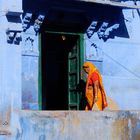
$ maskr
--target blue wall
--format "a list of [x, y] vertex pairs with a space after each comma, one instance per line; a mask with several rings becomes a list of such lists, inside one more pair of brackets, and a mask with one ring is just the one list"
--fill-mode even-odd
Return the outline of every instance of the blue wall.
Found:
[[[32, 19], [32, 12], [23, 11], [22, 6], [23, 1], [19, 0], [12, 1], [8, 0], [1, 0], [0, 3], [0, 139], [3, 140], [13, 139], [13, 140], [33, 138], [45, 139], [46, 137], [64, 139], [81, 139], [81, 134], [85, 138], [86, 134], [82, 132], [90, 126], [90, 130], [86, 133], [89, 138], [96, 137], [100, 139], [105, 137], [106, 139], [110, 138], [114, 140], [114, 136], [117, 139], [139, 139], [139, 112], [108, 112], [104, 113], [96, 112], [90, 112], [86, 114], [85, 112], [65, 112], [61, 113], [53, 112], [52, 114], [45, 112], [38, 112], [18, 111], [22, 109], [32, 109], [36, 110], [39, 108], [38, 101], [38, 96], [39, 88], [38, 90], [39, 56], [39, 34], [38, 30], [42, 24], [44, 16], [37, 11], [32, 10], [34, 15]], [[139, 87], [140, 79], [140, 64], [139, 60], [140, 44], [139, 34], [140, 30], [139, 26], [140, 24], [140, 19], [139, 10], [131, 9], [123, 9], [122, 13], [124, 17], [122, 21], [122, 15], [119, 23], [117, 20], [118, 27], [112, 31], [110, 29], [110, 36], [105, 39], [103, 37], [99, 38], [98, 31], [97, 29], [91, 37], [88, 39], [86, 31], [84, 37], [84, 53], [85, 61], [91, 61], [96, 64], [102, 74], [106, 92], [108, 98], [109, 106], [107, 110], [140, 110], [140, 85]], [[109, 25], [105, 23], [105, 29], [99, 28], [101, 34], [101, 29], [105, 32], [108, 28], [116, 23]], [[69, 124], [73, 128], [70, 132], [69, 136]], [[97, 135], [102, 129], [103, 135]], [[91, 122], [99, 125], [96, 128]], [[109, 129], [108, 133], [104, 133], [106, 129]], [[92, 133], [91, 129], [96, 131], [93, 131], [98, 133]], [[27, 13], [27, 19], [24, 19]], [[86, 122], [82, 122], [84, 118]], [[60, 136], [59, 130], [62, 132]], [[24, 16], [22, 18], [22, 11]], [[74, 133], [78, 130], [78, 133]], [[30, 130], [28, 134], [28, 130]], [[117, 131], [117, 135], [115, 135]]]
[[[112, 18], [104, 19], [101, 21], [96, 17], [97, 19], [90, 23], [95, 25], [89, 26], [84, 34], [84, 52], [85, 61], [91, 61], [98, 67], [102, 74], [106, 91], [108, 98], [109, 105], [108, 109], [113, 110], [120, 110], [139, 109], [140, 107], [139, 98], [140, 100], [139, 87], [140, 73], [139, 66], [140, 64], [138, 60], [140, 59], [139, 54], [140, 49], [139, 47], [140, 43], [139, 38], [139, 34], [140, 16], [138, 10], [134, 9], [117, 10], [118, 15], [115, 15], [118, 20], [113, 20]], [[22, 98], [23, 108], [38, 109], [38, 96], [39, 88], [38, 90], [39, 55], [39, 42], [38, 44], [39, 39], [38, 35], [39, 35], [36, 31], [35, 25], [37, 20], [39, 16], [38, 12], [33, 10], [33, 12], [24, 12], [23, 21], [23, 26], [26, 26], [22, 36], [22, 94]], [[88, 30], [91, 26], [96, 28], [92, 36], [88, 36]], [[28, 22], [24, 21], [26, 16], [29, 16]], [[96, 27], [96, 23], [100, 22], [100, 27]], [[32, 17], [32, 16], [34, 16], [34, 21]], [[42, 19], [41, 23], [44, 21]], [[131, 99], [131, 104], [129, 103]], [[24, 7], [26, 9], [25, 4]]]
[[[140, 40], [139, 36], [140, 28], [139, 29], [140, 21], [140, 16], [138, 10], [133, 9], [125, 9], [123, 10], [124, 20], [125, 24], [122, 25], [125, 26], [127, 30], [128, 36], [124, 37], [121, 37], [117, 35], [117, 30], [120, 30], [122, 24], [120, 21], [120, 27], [112, 34], [116, 34], [114, 38], [110, 38], [105, 41], [103, 39], [99, 39], [97, 33], [95, 32], [93, 36], [89, 39], [85, 33], [85, 60], [87, 61], [98, 62], [97, 66], [100, 70], [103, 76], [103, 79], [106, 91], [108, 97], [109, 105], [108, 109], [114, 110], [115, 109], [126, 110], [133, 109], [135, 110], [140, 109], [140, 101], [139, 103], [140, 97], [140, 61], [139, 63], [140, 55], [139, 57], [140, 51]], [[91, 45], [92, 43], [96, 44], [98, 51], [98, 57], [97, 55], [96, 57], [97, 53], [95, 49], [96, 48]], [[98, 60], [103, 60], [99, 63]], [[125, 31], [122, 33], [125, 34]]]

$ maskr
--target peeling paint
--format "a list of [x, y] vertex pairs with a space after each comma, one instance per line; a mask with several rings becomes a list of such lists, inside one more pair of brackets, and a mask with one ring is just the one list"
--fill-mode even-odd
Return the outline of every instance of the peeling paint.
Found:
[[9, 130], [0, 128], [0, 135], [8, 135], [6, 136], [11, 135], [11, 132]]
[[126, 119], [118, 119], [120, 120], [115, 120], [115, 122], [113, 124], [114, 127], [112, 128], [115, 130], [112, 130], [116, 133], [112, 133], [114, 139], [118, 140], [122, 139], [120, 140], [129, 140], [129, 135], [128, 120]]
[[[89, 112], [81, 111], [30, 111], [24, 110], [22, 111], [17, 111], [15, 112], [16, 114], [12, 120], [15, 121], [12, 127], [10, 130], [0, 129], [0, 140], [3, 140], [1, 136], [7, 136], [5, 140], [24, 140], [28, 139], [39, 140], [47, 140], [45, 139], [54, 140], [80, 140], [91, 139], [96, 138], [96, 140], [103, 140], [101, 139], [108, 140], [139, 140], [140, 138], [140, 112], [138, 111], [87, 111]], [[20, 125], [14, 126], [15, 123]]]

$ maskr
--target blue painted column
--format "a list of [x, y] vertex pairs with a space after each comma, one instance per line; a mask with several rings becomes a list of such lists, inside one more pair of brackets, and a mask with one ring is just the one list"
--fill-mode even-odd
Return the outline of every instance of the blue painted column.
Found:
[[38, 110], [39, 108], [39, 99], [38, 94], [39, 90], [38, 88], [39, 82], [38, 83], [39, 72], [39, 30], [41, 25], [43, 21], [45, 16], [43, 15], [39, 15], [34, 13], [35, 18], [36, 16], [35, 20], [32, 19], [33, 13], [26, 13], [25, 11], [25, 15], [23, 18], [23, 32], [22, 51], [22, 108], [25, 109]]
[[11, 120], [13, 111], [21, 109], [21, 34], [22, 30], [21, 17], [22, 11], [21, 6], [22, 8], [22, 4], [21, 0], [11, 1], [6, 1], [2, 0], [0, 3], [0, 131], [1, 129], [0, 134], [5, 135], [9, 135], [10, 131], [10, 127], [12, 123]]

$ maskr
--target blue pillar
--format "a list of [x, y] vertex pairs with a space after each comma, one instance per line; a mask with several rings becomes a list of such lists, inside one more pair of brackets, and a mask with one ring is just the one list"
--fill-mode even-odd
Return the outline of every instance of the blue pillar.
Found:
[[23, 18], [23, 22], [22, 20], [23, 26], [24, 32], [23, 32], [22, 51], [22, 108], [25, 109], [38, 110], [39, 108], [39, 97], [38, 95], [39, 91], [38, 87], [39, 83], [38, 76], [39, 78], [39, 30], [41, 25], [43, 21], [45, 16], [43, 15], [39, 15], [34, 13], [35, 18], [36, 16], [35, 20], [32, 20], [32, 17], [33, 13], [25, 13], [25, 15]]
[[1, 8], [0, 15], [0, 131], [1, 129], [0, 134], [5, 135], [7, 135], [11, 133], [10, 131], [12, 114], [13, 111], [21, 109], [21, 36], [22, 28], [21, 24], [22, 4], [21, 0], [11, 1], [6, 1], [2, 0], [0, 4], [0, 10]]

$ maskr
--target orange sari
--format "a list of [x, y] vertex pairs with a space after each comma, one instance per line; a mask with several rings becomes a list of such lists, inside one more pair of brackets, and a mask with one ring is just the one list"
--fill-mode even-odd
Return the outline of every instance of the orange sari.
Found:
[[[85, 97], [86, 95], [87, 104], [85, 110], [92, 110], [93, 107], [96, 103], [96, 105], [99, 111], [100, 110], [104, 110], [105, 106], [106, 108], [108, 104], [107, 105], [107, 101], [104, 88], [103, 85], [102, 78], [100, 73], [95, 66], [95, 65], [89, 62], [85, 62], [83, 66], [85, 67], [89, 67], [89, 71], [86, 83], [86, 89], [85, 93], [86, 91]], [[98, 92], [97, 95], [97, 100], [95, 104], [94, 102], [95, 95], [94, 90], [94, 83], [97, 79], [99, 82]]]

